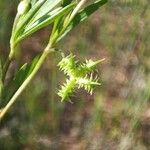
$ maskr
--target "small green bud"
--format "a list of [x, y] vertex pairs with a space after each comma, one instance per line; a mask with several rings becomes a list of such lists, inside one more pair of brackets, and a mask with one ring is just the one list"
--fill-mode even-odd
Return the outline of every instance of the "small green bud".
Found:
[[18, 9], [17, 10], [19, 15], [23, 15], [28, 9], [30, 4], [30, 0], [24, 0], [20, 2], [18, 6]]

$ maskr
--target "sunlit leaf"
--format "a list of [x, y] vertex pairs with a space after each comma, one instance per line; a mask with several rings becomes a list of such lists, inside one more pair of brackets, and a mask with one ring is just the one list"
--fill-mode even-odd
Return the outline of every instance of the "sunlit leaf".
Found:
[[26, 63], [23, 65], [22, 66], [19, 70], [15, 75], [12, 80], [8, 83], [8, 85], [4, 87], [2, 95], [3, 103], [5, 103], [5, 101], [6, 101], [11, 98], [11, 97], [22, 84], [25, 80], [30, 74], [33, 70], [39, 58], [39, 56], [36, 56], [32, 61], [30, 64]]
[[96, 11], [102, 6], [106, 3], [107, 3], [108, 0], [97, 0], [96, 2], [88, 6], [79, 12], [74, 18], [71, 23], [68, 27], [66, 31], [59, 37], [58, 41], [60, 40], [68, 33], [75, 27], [79, 24], [85, 20], [92, 14]]
[[32, 25], [33, 23], [42, 17], [47, 14], [61, 2], [61, 0], [47, 0], [40, 8], [35, 14], [32, 18], [30, 22], [29, 24], [28, 22], [28, 26]]
[[19, 41], [25, 38], [35, 32], [42, 28], [47, 26], [54, 22], [56, 19], [62, 16], [63, 16], [69, 12], [74, 6], [74, 4], [71, 4], [63, 8], [58, 8], [44, 16], [39, 19], [35, 22], [34, 23], [33, 25], [28, 28], [25, 29], [24, 33], [22, 33], [22, 36], [21, 34], [18, 40]]
[[26, 63], [21, 67], [15, 76], [13, 80], [14, 84], [19, 87], [23, 82], [30, 74], [33, 70], [39, 58], [39, 56], [36, 56], [32, 61], [30, 64]]
[[17, 29], [13, 32], [16, 32], [13, 34], [15, 34], [14, 38], [17, 38], [19, 35], [20, 33], [21, 35], [24, 29], [24, 26], [28, 25], [27, 24], [34, 15], [39, 9], [43, 4], [44, 2], [44, 0], [41, 0], [39, 1], [32, 7], [31, 8], [27, 13], [27, 14], [24, 15], [20, 17], [20, 20], [19, 18], [16, 28]]

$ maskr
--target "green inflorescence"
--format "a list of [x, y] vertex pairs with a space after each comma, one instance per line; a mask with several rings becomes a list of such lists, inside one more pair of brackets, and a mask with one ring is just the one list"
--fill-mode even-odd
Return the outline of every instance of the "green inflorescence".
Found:
[[66, 83], [65, 83], [60, 87], [62, 88], [58, 91], [58, 95], [61, 97], [62, 101], [68, 100], [70, 96], [74, 93], [76, 88], [80, 89], [81, 88], [85, 89], [88, 93], [92, 94], [93, 91], [95, 87], [96, 86], [101, 84], [97, 81], [100, 79], [96, 76], [95, 77], [93, 73], [97, 67], [95, 66], [103, 60], [95, 61], [91, 60], [86, 60], [85, 63], [79, 63], [79, 62], [75, 60], [75, 56], [72, 54], [71, 54], [67, 56], [62, 58], [62, 59], [58, 64], [59, 67], [61, 71], [63, 71], [65, 75], [67, 75]]

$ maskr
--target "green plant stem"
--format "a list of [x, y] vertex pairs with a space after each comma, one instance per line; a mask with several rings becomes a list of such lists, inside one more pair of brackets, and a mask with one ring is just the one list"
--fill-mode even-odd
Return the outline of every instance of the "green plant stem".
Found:
[[63, 30], [61, 31], [60, 35], [64, 33], [64, 32], [71, 22], [75, 16], [82, 7], [87, 1], [88, 0], [81, 0], [75, 8], [68, 19], [68, 20], [64, 26]]
[[88, 0], [81, 0], [73, 11], [69, 19], [69, 24], [75, 16], [81, 8], [87, 1]]
[[33, 78], [38, 71], [42, 65], [44, 61], [48, 55], [49, 54], [55, 51], [52, 47], [51, 49], [51, 47], [48, 43], [48, 45], [43, 52], [35, 67], [31, 73], [26, 79], [16, 92], [12, 97], [5, 107], [3, 108], [2, 109], [0, 113], [0, 121], [2, 120], [4, 116], [15, 102], [20, 95], [24, 90]]
[[15, 31], [18, 21], [20, 17], [20, 16], [21, 15], [17, 14], [14, 20], [14, 22], [11, 36], [10, 43], [11, 46], [9, 55], [4, 65], [3, 69], [2, 82], [4, 83], [7, 72], [12, 61], [14, 56], [15, 47], [16, 47], [14, 44], [14, 37]]
[[[59, 37], [60, 36], [64, 33], [67, 28], [75, 16], [86, 2], [88, 1], [86, 0], [81, 0], [77, 5], [73, 11], [72, 12], [70, 16], [68, 16], [67, 21], [65, 23], [63, 29], [59, 32], [61, 33], [57, 33], [56, 34], [55, 36], [55, 30], [57, 32], [56, 29], [57, 28], [53, 28], [53, 31], [52, 32], [54, 36], [52, 36], [52, 39], [51, 37], [49, 42], [53, 43], [57, 42], [57, 41]], [[56, 27], [57, 27], [57, 24], [59, 20], [58, 19], [56, 23], [55, 21], [54, 27]]]
[[5, 63], [3, 68], [2, 81], [4, 83], [7, 72], [11, 63], [13, 59], [13, 55], [12, 51], [14, 50], [11, 49], [10, 53]]
[[9, 67], [11, 62], [12, 61], [8, 58], [5, 63], [3, 70], [2, 81], [4, 83], [7, 72], [7, 71]]

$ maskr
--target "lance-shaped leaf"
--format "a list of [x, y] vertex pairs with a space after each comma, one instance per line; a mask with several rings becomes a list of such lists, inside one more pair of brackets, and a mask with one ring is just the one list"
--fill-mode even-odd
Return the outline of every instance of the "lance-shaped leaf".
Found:
[[102, 6], [106, 3], [107, 3], [108, 0], [97, 0], [97, 1], [83, 9], [78, 13], [77, 14], [72, 21], [68, 27], [63, 34], [59, 37], [57, 41], [61, 40], [64, 36], [72, 30], [72, 29], [85, 20], [92, 14], [96, 11]]
[[70, 4], [70, 5], [65, 6], [67, 7], [61, 8], [62, 7], [57, 8], [51, 12], [45, 15], [33, 23], [29, 28], [25, 29], [25, 30], [20, 36], [17, 41], [18, 42], [22, 40], [28, 36], [42, 28], [47, 26], [54, 22], [57, 18], [61, 17], [68, 13], [74, 6], [74, 4]]
[[38, 60], [39, 60], [39, 56], [36, 56], [32, 61], [31, 63], [25, 63], [14, 76], [12, 80], [8, 83], [8, 85], [4, 87], [2, 94], [2, 98], [3, 102], [6, 101], [11, 98], [11, 97], [21, 85], [30, 74], [33, 70], [36, 65]]
[[16, 74], [13, 80], [11, 81], [13, 82], [12, 85], [14, 83], [15, 86], [19, 87], [30, 74], [33, 70], [36, 65], [38, 60], [39, 60], [39, 56], [36, 56], [32, 61], [30, 64], [26, 63], [22, 66]]
[[59, 3], [60, 5], [61, 0], [47, 0], [40, 8], [34, 15], [26, 27], [26, 30], [29, 30], [27, 29], [29, 26], [29, 29], [31, 25], [36, 21], [45, 15], [52, 11], [52, 9], [54, 9]]
[[45, 0], [40, 0], [36, 3], [35, 4], [32, 8], [31, 6], [31, 9], [27, 12], [28, 13], [20, 17], [20, 19], [18, 21], [15, 32], [14, 34], [15, 34], [14, 38], [17, 38], [19, 35], [20, 33], [21, 35], [24, 29], [24, 26], [27, 25], [27, 24], [34, 15], [43, 4], [44, 4]]

